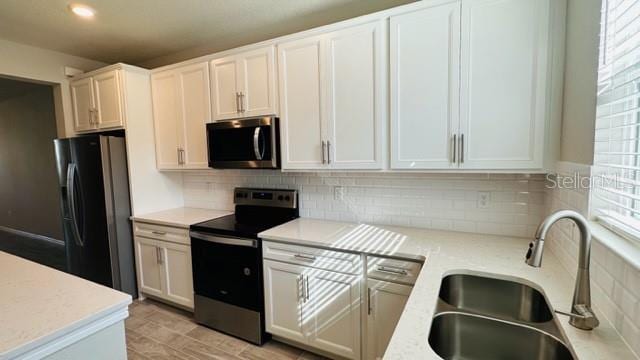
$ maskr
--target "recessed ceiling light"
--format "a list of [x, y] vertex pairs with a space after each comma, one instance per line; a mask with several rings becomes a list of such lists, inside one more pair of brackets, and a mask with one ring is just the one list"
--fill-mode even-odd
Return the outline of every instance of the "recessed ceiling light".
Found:
[[95, 11], [91, 8], [85, 5], [77, 4], [73, 4], [69, 6], [72, 12], [77, 15], [83, 18], [91, 18], [95, 15]]

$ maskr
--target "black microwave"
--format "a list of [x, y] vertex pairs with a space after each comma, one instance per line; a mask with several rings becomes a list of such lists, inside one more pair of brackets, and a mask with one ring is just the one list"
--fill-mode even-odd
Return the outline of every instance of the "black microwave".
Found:
[[208, 161], [209, 167], [224, 169], [250, 169], [254, 168], [267, 169], [276, 169], [280, 167], [279, 150], [279, 135], [278, 118], [272, 117], [248, 118], [220, 121], [207, 124], [207, 135]]

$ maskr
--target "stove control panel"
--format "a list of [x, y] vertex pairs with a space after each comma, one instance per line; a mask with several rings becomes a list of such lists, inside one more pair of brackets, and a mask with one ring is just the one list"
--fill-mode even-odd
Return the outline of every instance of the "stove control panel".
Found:
[[266, 206], [274, 207], [297, 208], [298, 204], [297, 191], [295, 190], [267, 189], [239, 188], [234, 188], [234, 204], [239, 205]]

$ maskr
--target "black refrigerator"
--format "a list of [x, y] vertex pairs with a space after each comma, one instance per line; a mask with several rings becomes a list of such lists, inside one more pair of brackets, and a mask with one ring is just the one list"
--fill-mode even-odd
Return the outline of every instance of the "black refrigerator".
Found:
[[131, 215], [125, 141], [124, 137], [100, 135], [96, 134], [70, 138], [54, 140], [62, 210], [64, 238], [66, 249], [67, 271], [72, 274], [103, 285], [137, 296], [131, 223], [129, 219]]

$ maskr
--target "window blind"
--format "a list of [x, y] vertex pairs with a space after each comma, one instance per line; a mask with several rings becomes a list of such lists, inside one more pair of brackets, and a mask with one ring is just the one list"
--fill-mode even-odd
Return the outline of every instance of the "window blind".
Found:
[[597, 218], [617, 230], [621, 230], [626, 234], [640, 240], [640, 0], [603, 0], [601, 22], [596, 118], [594, 153], [594, 185], [592, 191], [592, 208]]

